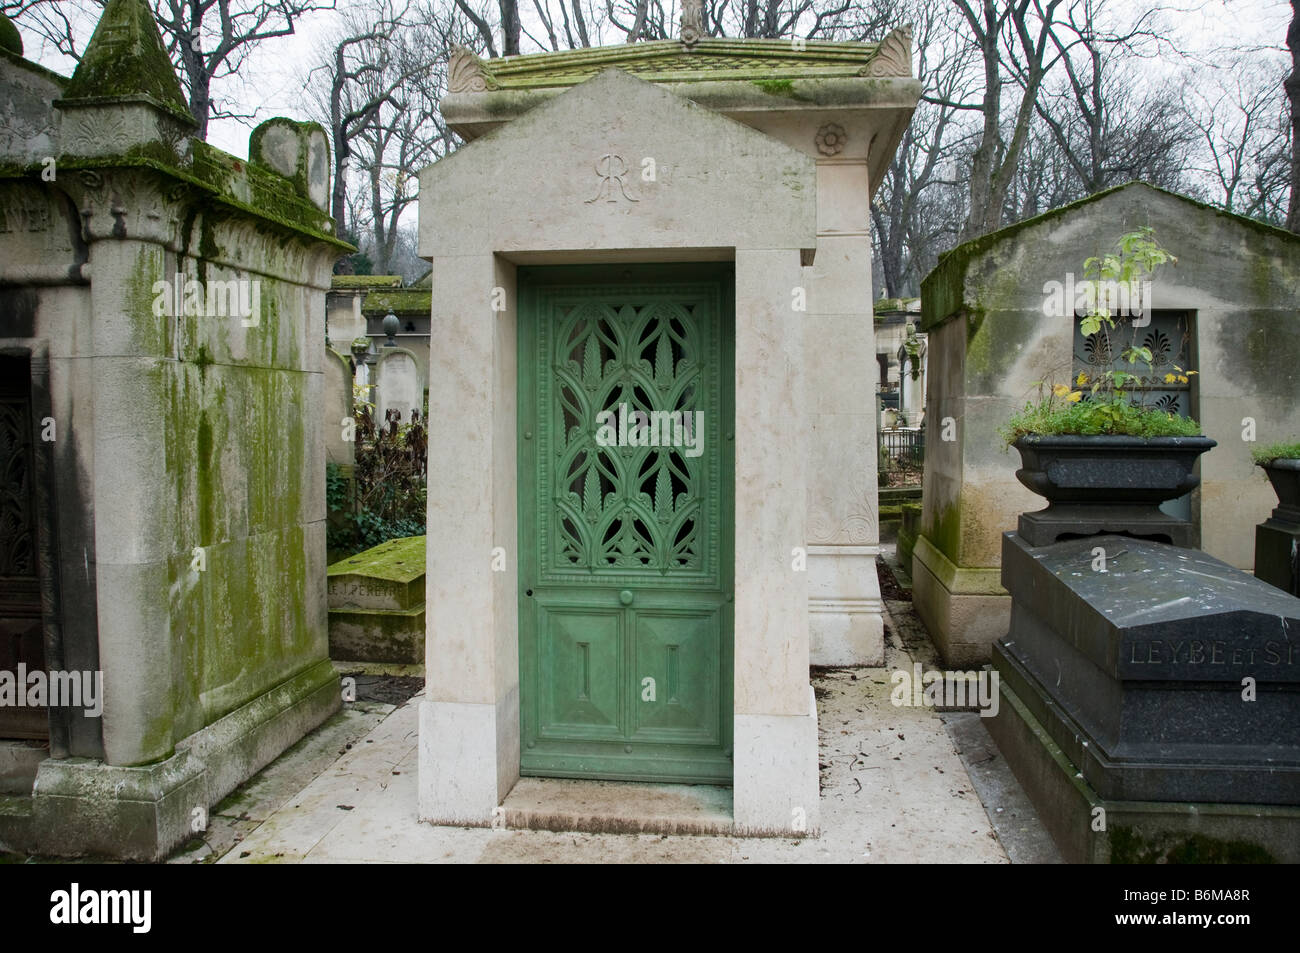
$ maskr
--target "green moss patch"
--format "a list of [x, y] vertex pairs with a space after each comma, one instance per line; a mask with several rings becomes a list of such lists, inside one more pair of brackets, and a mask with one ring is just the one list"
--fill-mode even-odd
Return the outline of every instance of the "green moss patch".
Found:
[[415, 536], [389, 541], [328, 566], [328, 576], [347, 575], [359, 575], [404, 583], [425, 573], [426, 536]]
[[1228, 841], [1197, 834], [1185, 836], [1163, 835], [1155, 837], [1145, 837], [1131, 827], [1115, 827], [1110, 834], [1111, 864], [1270, 864], [1278, 862], [1267, 850], [1256, 844], [1240, 841]]

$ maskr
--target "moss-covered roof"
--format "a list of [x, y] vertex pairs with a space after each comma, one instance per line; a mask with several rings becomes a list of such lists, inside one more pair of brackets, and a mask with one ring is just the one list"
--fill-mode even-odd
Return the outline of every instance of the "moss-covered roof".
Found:
[[350, 289], [397, 288], [401, 287], [402, 279], [400, 275], [334, 275], [331, 279], [331, 288], [345, 290]]
[[958, 312], [962, 307], [964, 278], [971, 262], [1023, 231], [1057, 218], [1131, 188], [1144, 188], [1214, 214], [1231, 222], [1274, 237], [1294, 241], [1300, 240], [1300, 236], [1262, 221], [1237, 214], [1140, 180], [1135, 180], [1112, 187], [977, 237], [952, 249], [940, 256], [935, 267], [922, 281], [923, 316], [918, 330], [928, 331]]
[[99, 101], [119, 99], [146, 99], [191, 124], [196, 123], [189, 110], [151, 10], [145, 0], [109, 0], [95, 30], [65, 91], [64, 99]]
[[374, 291], [368, 294], [362, 304], [362, 313], [385, 313], [390, 310], [396, 314], [418, 313], [427, 316], [431, 313], [432, 289], [402, 289], [391, 291]]
[[327, 576], [357, 575], [397, 582], [408, 582], [425, 574], [426, 548], [426, 536], [417, 536], [388, 541], [356, 555], [340, 560], [329, 566]]
[[648, 81], [690, 82], [721, 79], [759, 80], [861, 76], [882, 45], [877, 43], [807, 41], [803, 50], [795, 49], [789, 40], [702, 38], [688, 51], [678, 39], [524, 55], [486, 60], [473, 57], [488, 89], [518, 89], [575, 85], [612, 66]]
[[7, 16], [0, 12], [0, 48], [19, 56], [23, 55], [23, 45], [20, 33], [12, 22]]

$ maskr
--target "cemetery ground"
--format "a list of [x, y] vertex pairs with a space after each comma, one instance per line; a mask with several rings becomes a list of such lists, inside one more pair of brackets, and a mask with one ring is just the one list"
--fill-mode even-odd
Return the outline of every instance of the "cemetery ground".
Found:
[[418, 680], [402, 676], [357, 675], [357, 699], [215, 807], [205, 832], [172, 854], [170, 863], [480, 862], [563, 863], [569, 862], [948, 863], [1059, 862], [1059, 856], [976, 714], [890, 704], [890, 673], [921, 663], [928, 669], [940, 663], [910, 605], [907, 578], [890, 552], [889, 561], [904, 585], [887, 568], [881, 572], [889, 618], [885, 664], [879, 668], [814, 668], [820, 734], [821, 836], [816, 838], [747, 838], [635, 832], [575, 832], [517, 828], [518, 812], [537, 816], [545, 801], [559, 801], [587, 816], [587, 826], [599, 826], [602, 807], [626, 818], [629, 787], [636, 788], [643, 814], [687, 828], [729, 815], [726, 788], [523, 779], [506, 802], [507, 826], [501, 829], [442, 827], [421, 823], [416, 818]]

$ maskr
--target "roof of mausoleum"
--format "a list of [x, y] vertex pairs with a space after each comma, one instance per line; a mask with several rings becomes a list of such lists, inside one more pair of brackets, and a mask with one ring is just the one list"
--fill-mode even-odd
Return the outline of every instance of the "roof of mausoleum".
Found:
[[[1300, 236], [1266, 222], [1244, 216], [1143, 181], [1135, 180], [1105, 189], [1082, 198], [969, 240], [940, 255], [936, 266], [922, 280], [922, 315], [919, 330], [929, 332], [962, 312], [968, 304], [966, 282], [968, 274], [997, 269], [987, 264], [975, 269], [971, 267], [1022, 234], [1060, 219], [1064, 221], [1085, 208], [1128, 194], [1148, 193], [1138, 204], [1149, 214], [1158, 202], [1168, 207], [1175, 202], [1193, 210], [1211, 213], [1214, 222], [1255, 232], [1261, 236], [1292, 243], [1300, 240]], [[1079, 264], [1082, 268], [1084, 256], [1093, 253], [1090, 248], [1080, 254]], [[1124, 227], [1117, 220], [1116, 227]]]
[[[879, 143], [879, 155], [887, 162], [915, 106], [921, 85], [911, 77], [911, 27], [901, 27], [877, 43], [700, 37], [689, 44], [676, 39], [484, 59], [463, 47], [453, 47], [448, 70], [448, 90], [439, 107], [453, 130], [467, 140], [476, 139], [606, 70], [616, 70], [667, 89], [708, 109], [730, 117], [801, 113], [809, 110], [847, 114], [862, 110], [880, 111], [880, 119], [890, 127]], [[878, 180], [880, 169], [873, 169], [872, 181]]]
[[665, 40], [482, 60], [464, 47], [454, 50], [450, 66], [449, 93], [573, 86], [612, 66], [651, 82], [697, 82], [724, 79], [780, 82], [784, 80], [880, 75], [887, 76], [911, 75], [909, 50], [898, 48], [911, 37], [900, 30], [881, 43], [806, 41], [796, 48], [790, 40], [714, 38], [701, 39], [688, 49], [678, 40]]

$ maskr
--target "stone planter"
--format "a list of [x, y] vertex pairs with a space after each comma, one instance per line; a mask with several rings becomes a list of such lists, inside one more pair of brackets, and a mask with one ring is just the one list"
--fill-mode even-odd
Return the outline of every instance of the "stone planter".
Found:
[[1277, 459], [1262, 467], [1268, 477], [1279, 500], [1279, 506], [1274, 514], [1275, 518], [1285, 518], [1292, 522], [1300, 523], [1300, 459]]
[[1061, 539], [1109, 532], [1159, 540], [1182, 546], [1196, 546], [1196, 526], [1159, 511], [1159, 504], [1187, 494], [1200, 483], [1194, 468], [1199, 455], [1217, 445], [1208, 437], [1160, 437], [1147, 439], [1125, 436], [1037, 435], [1029, 434], [1013, 442], [1023, 461], [1016, 475], [1023, 485], [1050, 501], [1046, 510], [1021, 516], [1019, 532], [1031, 545], [1048, 545]]
[[1295, 595], [1300, 595], [1300, 459], [1277, 459], [1263, 467], [1278, 497], [1279, 503], [1267, 520], [1257, 526], [1254, 564], [1256, 577]]

